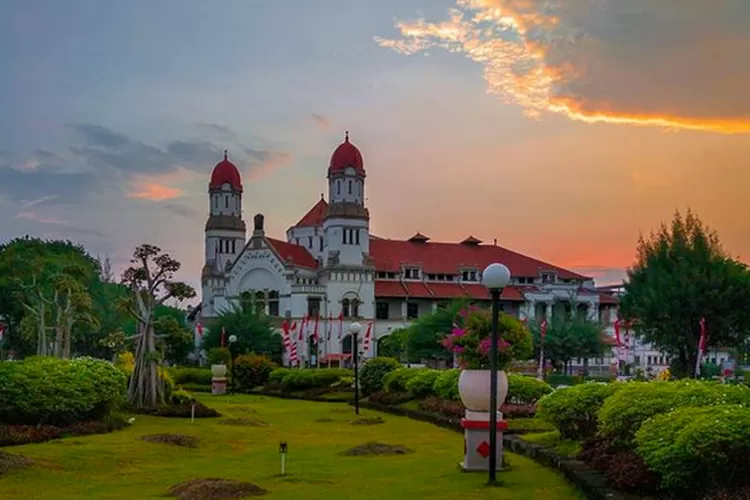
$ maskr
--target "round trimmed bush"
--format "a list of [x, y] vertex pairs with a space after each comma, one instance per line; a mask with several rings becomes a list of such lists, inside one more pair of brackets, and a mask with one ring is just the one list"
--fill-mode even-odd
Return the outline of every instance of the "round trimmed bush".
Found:
[[281, 383], [282, 379], [288, 374], [292, 372], [293, 370], [289, 368], [280, 367], [272, 371], [269, 376], [269, 383]]
[[709, 487], [722, 487], [743, 486], [750, 471], [747, 457], [750, 453], [750, 409], [737, 405], [720, 405], [711, 407], [684, 407], [668, 413], [658, 415], [644, 422], [636, 434], [637, 450], [651, 470], [660, 474], [662, 488], [682, 491], [702, 491]]
[[212, 382], [212, 375], [211, 370], [207, 368], [187, 367], [173, 367], [168, 369], [168, 373], [170, 374], [176, 385], [192, 384], [210, 386]]
[[383, 382], [384, 388], [387, 392], [407, 392], [406, 385], [411, 378], [417, 376], [420, 372], [426, 370], [423, 368], [400, 368], [390, 372], [386, 375]]
[[621, 384], [610, 384], [591, 382], [567, 388], [559, 389], [543, 397], [538, 401], [535, 416], [553, 425], [559, 430], [562, 437], [572, 439], [581, 439], [594, 436], [597, 430], [597, 420], [600, 409], [605, 402], [620, 390]]
[[308, 389], [328, 387], [338, 382], [342, 378], [353, 376], [351, 370], [340, 368], [321, 368], [319, 369], [300, 369], [290, 370], [281, 380], [282, 390], [290, 392], [299, 391], [303, 391]]
[[364, 396], [383, 390], [383, 380], [387, 374], [397, 369], [401, 368], [401, 365], [396, 359], [388, 357], [376, 357], [367, 361], [359, 372], [359, 381], [362, 392]]
[[742, 404], [750, 407], [750, 388], [739, 385], [726, 385], [719, 382], [699, 381], [655, 381], [651, 382], [632, 382], [626, 384], [602, 405], [598, 415], [600, 434], [620, 446], [633, 447], [635, 434], [644, 422], [650, 418], [683, 407], [691, 407], [710, 406], [722, 404]]
[[456, 401], [460, 400], [460, 397], [458, 389], [458, 382], [460, 374], [460, 369], [448, 369], [440, 372], [433, 384], [433, 389], [436, 395], [442, 399], [452, 401]]
[[125, 402], [127, 390], [127, 376], [110, 362], [86, 357], [69, 360], [65, 360], [49, 357], [32, 357], [22, 361], [0, 363], [0, 421], [11, 424], [37, 425], [42, 424], [65, 426], [79, 421], [100, 420], [109, 415], [111, 411]]
[[250, 390], [256, 387], [264, 385], [268, 382], [270, 375], [274, 369], [275, 365], [270, 360], [264, 356], [255, 354], [239, 355], [234, 361], [232, 368], [232, 378], [242, 390]]
[[441, 370], [426, 369], [424, 370], [420, 370], [419, 373], [409, 379], [406, 384], [407, 392], [416, 398], [424, 398], [435, 395], [434, 388], [435, 381], [441, 373]]
[[552, 387], [544, 381], [534, 377], [510, 373], [508, 376], [508, 394], [506, 401], [513, 404], [533, 406], [544, 396], [553, 392]]

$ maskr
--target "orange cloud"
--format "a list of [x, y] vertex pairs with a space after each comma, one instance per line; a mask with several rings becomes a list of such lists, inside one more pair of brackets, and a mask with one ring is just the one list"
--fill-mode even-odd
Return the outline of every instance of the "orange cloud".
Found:
[[151, 175], [140, 174], [136, 174], [133, 179], [133, 185], [127, 194], [128, 198], [149, 200], [158, 202], [182, 197], [185, 193], [183, 189], [172, 186], [172, 184], [181, 183], [196, 177], [200, 174], [184, 168], [179, 168], [175, 170], [167, 173]]
[[750, 5], [732, 0], [692, 1], [672, 0], [457, 0], [457, 8], [450, 9], [450, 20], [434, 23], [421, 19], [411, 22], [396, 22], [401, 39], [374, 38], [377, 43], [403, 54], [411, 55], [435, 47], [461, 54], [482, 65], [489, 92], [508, 102], [520, 105], [529, 117], [538, 118], [545, 112], [557, 113], [581, 122], [623, 124], [726, 133], [750, 133], [750, 100], [746, 97], [750, 83], [750, 67], [745, 62], [750, 51]]

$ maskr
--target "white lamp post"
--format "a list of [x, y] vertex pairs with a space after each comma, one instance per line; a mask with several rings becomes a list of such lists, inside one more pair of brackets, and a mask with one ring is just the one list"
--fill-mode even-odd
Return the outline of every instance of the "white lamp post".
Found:
[[230, 357], [231, 382], [231, 393], [234, 394], [235, 392], [235, 387], [234, 364], [234, 357], [233, 346], [238, 340], [236, 335], [233, 334], [228, 337]]
[[349, 328], [351, 334], [352, 348], [352, 352], [354, 369], [355, 413], [359, 416], [359, 395], [358, 372], [358, 336], [361, 331], [361, 325], [357, 322], [352, 322]]
[[496, 480], [497, 456], [497, 377], [498, 325], [500, 296], [504, 287], [510, 283], [511, 273], [505, 265], [498, 263], [493, 263], [486, 267], [482, 275], [482, 282], [489, 289], [492, 301], [490, 365], [490, 402], [489, 445], [490, 449], [489, 462], [489, 484], [494, 484]]

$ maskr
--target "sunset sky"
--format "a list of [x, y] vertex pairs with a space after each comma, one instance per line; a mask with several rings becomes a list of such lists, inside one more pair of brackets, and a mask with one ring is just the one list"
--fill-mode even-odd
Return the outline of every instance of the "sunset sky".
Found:
[[183, 261], [182, 278], [197, 286], [202, 263], [208, 175], [225, 148], [243, 173], [245, 219], [264, 212], [269, 234], [280, 238], [325, 192], [328, 159], [347, 131], [364, 155], [372, 233], [400, 239], [419, 231], [436, 240], [459, 241], [469, 234], [595, 277], [600, 285], [618, 281], [632, 262], [639, 232], [648, 232], [688, 206], [720, 234], [728, 251], [750, 263], [750, 3], [746, 0], [198, 0], [123, 1], [77, 0], [2, 0], [0, 10], [0, 239], [29, 235], [80, 241], [95, 255], [108, 255], [121, 270], [134, 246], [144, 241], [157, 244]]

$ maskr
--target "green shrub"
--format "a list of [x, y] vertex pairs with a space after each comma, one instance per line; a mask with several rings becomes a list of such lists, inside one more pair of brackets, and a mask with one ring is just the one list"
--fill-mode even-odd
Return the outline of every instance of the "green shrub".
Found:
[[264, 385], [268, 382], [270, 375], [274, 369], [275, 365], [270, 360], [264, 356], [255, 354], [237, 356], [233, 363], [232, 372], [233, 382], [236, 383], [241, 390], [250, 390], [256, 387]]
[[46, 424], [62, 426], [85, 420], [100, 420], [108, 416], [112, 411], [125, 402], [127, 390], [127, 376], [110, 362], [89, 358], [66, 360], [49, 357], [32, 357], [23, 361], [0, 362], [0, 421], [5, 423], [33, 425]]
[[536, 378], [529, 376], [513, 374], [508, 374], [508, 395], [506, 399], [508, 403], [520, 405], [535, 405], [540, 398], [554, 391], [551, 386], [545, 382]]
[[435, 395], [434, 388], [434, 384], [436, 380], [441, 374], [441, 370], [424, 369], [426, 370], [419, 370], [418, 374], [412, 377], [407, 381], [406, 386], [407, 392], [414, 396], [416, 398], [423, 398]]
[[580, 384], [584, 382], [583, 376], [573, 375], [569, 375], [553, 373], [546, 376], [546, 382], [552, 387], [557, 387], [561, 385], [571, 386]]
[[207, 359], [209, 364], [214, 365], [228, 365], [231, 359], [231, 354], [228, 348], [224, 347], [216, 347], [209, 350], [207, 354]]
[[435, 380], [433, 386], [434, 393], [443, 400], [454, 401], [460, 401], [460, 396], [458, 390], [458, 382], [460, 374], [460, 369], [450, 369], [442, 371]]
[[171, 398], [171, 403], [175, 405], [188, 405], [195, 401], [195, 398], [188, 392], [183, 389], [177, 389], [172, 393]]
[[174, 367], [168, 369], [168, 373], [170, 374], [176, 385], [193, 384], [210, 386], [212, 382], [212, 376], [210, 368], [184, 367]]
[[703, 491], [707, 488], [742, 486], [750, 470], [747, 458], [750, 453], [750, 409], [736, 405], [720, 405], [711, 407], [683, 407], [671, 412], [655, 416], [644, 422], [636, 434], [637, 450], [651, 470], [661, 475], [661, 488], [684, 491]]
[[541, 419], [553, 425], [559, 430], [562, 437], [568, 439], [581, 439], [591, 437], [597, 432], [597, 420], [600, 409], [605, 402], [620, 390], [621, 384], [606, 384], [591, 382], [557, 390], [541, 398], [537, 404], [536, 417]]
[[399, 368], [389, 373], [385, 376], [383, 381], [384, 389], [388, 392], [407, 392], [406, 385], [411, 378], [416, 376], [421, 372], [426, 370], [423, 368]]
[[282, 368], [277, 368], [270, 373], [269, 378], [269, 383], [280, 383], [285, 376], [293, 371], [292, 369], [288, 368], [280, 367]]
[[361, 390], [364, 396], [383, 390], [383, 381], [385, 376], [389, 373], [401, 367], [401, 364], [393, 358], [387, 357], [376, 357], [367, 361], [359, 372], [359, 380]]
[[346, 377], [351, 377], [352, 373], [350, 370], [341, 368], [322, 368], [320, 369], [299, 369], [291, 370], [281, 379], [282, 390], [289, 392], [301, 391], [314, 388], [329, 387], [340, 379]]
[[626, 384], [602, 405], [598, 415], [600, 434], [620, 446], [632, 447], [634, 436], [643, 422], [652, 417], [678, 408], [708, 406], [723, 404], [741, 404], [750, 405], [750, 389], [740, 385], [725, 385], [718, 382], [696, 381], [676, 381], [632, 382]]

